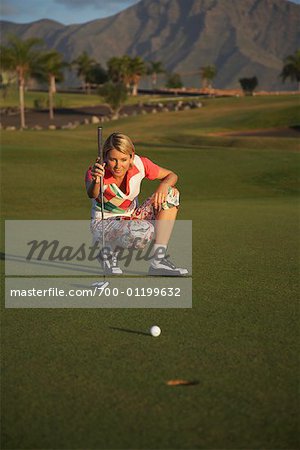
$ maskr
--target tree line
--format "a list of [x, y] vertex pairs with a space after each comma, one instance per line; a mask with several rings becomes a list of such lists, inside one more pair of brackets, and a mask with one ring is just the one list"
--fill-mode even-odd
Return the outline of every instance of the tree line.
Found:
[[[23, 40], [15, 36], [10, 36], [7, 45], [0, 46], [1, 70], [5, 70], [15, 74], [18, 81], [21, 128], [25, 128], [25, 108], [24, 93], [27, 80], [33, 78], [48, 85], [48, 98], [50, 119], [54, 118], [54, 96], [56, 92], [56, 84], [64, 80], [65, 69], [77, 68], [77, 76], [81, 79], [84, 91], [89, 94], [93, 86], [99, 86], [98, 92], [110, 106], [113, 113], [117, 114], [121, 104], [125, 101], [128, 94], [137, 96], [140, 79], [144, 75], [151, 75], [152, 89], [156, 88], [158, 75], [166, 72], [167, 76], [166, 88], [179, 88], [183, 86], [180, 75], [176, 73], [167, 73], [164, 67], [160, 61], [153, 61], [145, 62], [140, 56], [132, 57], [126, 55], [119, 57], [112, 57], [106, 62], [107, 70], [99, 63], [84, 52], [71, 62], [64, 61], [61, 53], [54, 49], [50, 50], [45, 49], [45, 44], [42, 39], [34, 38]], [[297, 50], [294, 55], [290, 55], [285, 59], [282, 71], [280, 75], [283, 82], [287, 79], [300, 83], [300, 50]], [[202, 81], [202, 86], [211, 89], [213, 80], [218, 72], [214, 65], [208, 65], [200, 68], [200, 73]], [[246, 94], [251, 94], [258, 84], [257, 77], [239, 79], [242, 88]]]

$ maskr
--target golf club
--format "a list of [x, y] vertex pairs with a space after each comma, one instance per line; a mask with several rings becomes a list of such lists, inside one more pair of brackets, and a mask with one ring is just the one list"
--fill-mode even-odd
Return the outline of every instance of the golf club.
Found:
[[[105, 245], [104, 221], [104, 188], [103, 177], [100, 177], [100, 187], [101, 209], [101, 225], [102, 223], [101, 232], [102, 253], [103, 269], [103, 281], [93, 283], [92, 286], [96, 286], [100, 288], [108, 287], [109, 283], [109, 282], [105, 280], [105, 266], [106, 262], [104, 253]], [[97, 130], [98, 154], [98, 161], [102, 166], [104, 161], [104, 160], [102, 148], [102, 128], [100, 125]]]

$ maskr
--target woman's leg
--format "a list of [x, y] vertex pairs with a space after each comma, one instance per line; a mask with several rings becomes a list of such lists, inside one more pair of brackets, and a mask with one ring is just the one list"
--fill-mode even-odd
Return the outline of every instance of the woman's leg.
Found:
[[169, 209], [162, 209], [157, 213], [156, 218], [156, 234], [155, 243], [158, 244], [167, 246], [173, 230], [174, 225], [178, 211], [177, 207], [174, 206]]
[[[153, 247], [153, 254], [151, 259], [151, 263], [148, 274], [154, 276], [184, 276], [188, 275], [187, 269], [176, 267], [167, 257], [166, 259], [167, 248], [174, 226], [178, 211], [179, 201], [179, 191], [175, 188], [169, 188], [169, 192], [166, 200], [162, 205], [160, 211], [155, 211], [152, 204], [152, 198], [148, 199], [141, 207], [139, 211], [141, 215], [144, 214], [144, 218], [150, 219], [154, 219], [155, 223], [155, 243]], [[149, 215], [146, 215], [147, 211]]]

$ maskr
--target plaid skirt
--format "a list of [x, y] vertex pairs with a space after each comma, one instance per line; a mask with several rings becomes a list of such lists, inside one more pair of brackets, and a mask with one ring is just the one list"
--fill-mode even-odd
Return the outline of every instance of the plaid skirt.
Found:
[[[102, 236], [102, 227], [104, 227], [104, 235], [106, 245], [111, 245], [114, 249], [115, 247], [143, 249], [153, 239], [155, 232], [154, 223], [157, 213], [153, 206], [153, 194], [137, 208], [135, 209], [130, 217], [120, 216], [109, 218], [103, 221], [98, 219], [92, 219], [90, 227], [94, 241], [98, 241], [101, 242]], [[169, 187], [168, 196], [167, 194], [166, 200], [162, 205], [162, 209], [165, 210], [179, 206], [179, 193], [177, 189], [173, 187]]]

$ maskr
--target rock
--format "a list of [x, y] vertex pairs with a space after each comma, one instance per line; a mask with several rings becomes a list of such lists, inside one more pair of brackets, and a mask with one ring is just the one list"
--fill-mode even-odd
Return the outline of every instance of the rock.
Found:
[[39, 126], [40, 125], [36, 125], [31, 129], [34, 130], [38, 131], [43, 130], [43, 127]]
[[157, 111], [154, 107], [151, 112], [153, 113], [151, 114], [156, 114], [157, 112]]
[[91, 121], [92, 124], [96, 124], [100, 123], [100, 119], [96, 116], [92, 116]]
[[14, 126], [7, 126], [5, 129], [5, 130], [10, 131], [15, 131], [16, 129], [16, 127]]
[[164, 112], [169, 112], [169, 109], [166, 107], [165, 107], [161, 110]]
[[146, 115], [147, 113], [147, 111], [143, 109], [141, 112], [142, 115]]
[[158, 108], [163, 108], [164, 106], [164, 104], [160, 102], [157, 104]]
[[82, 124], [87, 125], [90, 123], [89, 119], [88, 118], [84, 118], [83, 122], [82, 123]]
[[49, 125], [48, 128], [50, 130], [56, 130], [56, 126], [54, 125]]
[[183, 109], [184, 110], [190, 110], [191, 108], [188, 104], [184, 106]]
[[78, 127], [77, 123], [73, 122], [75, 123], [70, 122], [67, 124], [62, 126], [61, 128], [64, 129], [74, 129]]

